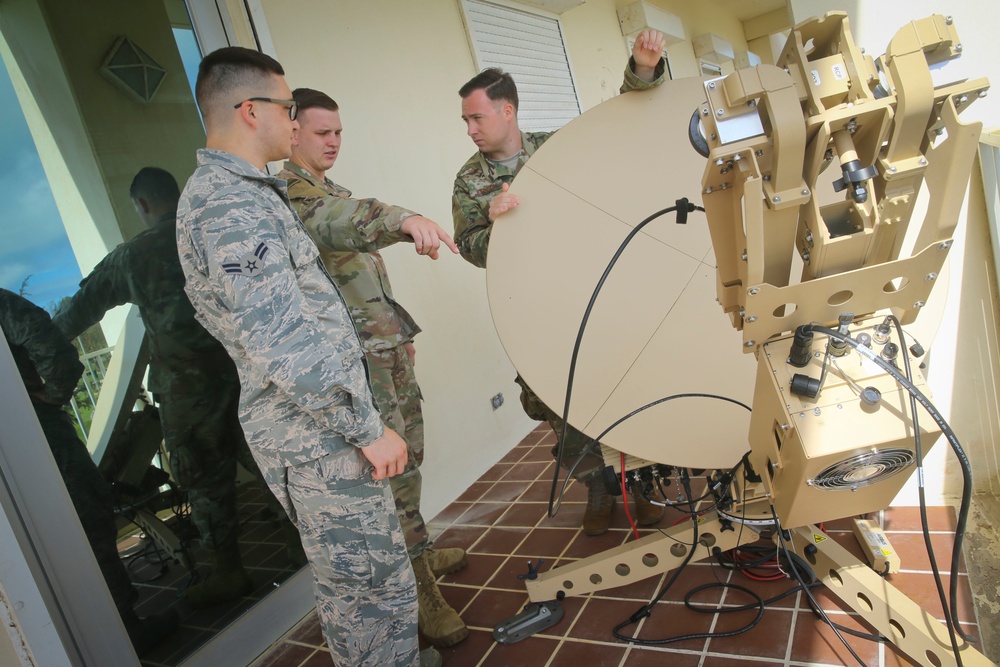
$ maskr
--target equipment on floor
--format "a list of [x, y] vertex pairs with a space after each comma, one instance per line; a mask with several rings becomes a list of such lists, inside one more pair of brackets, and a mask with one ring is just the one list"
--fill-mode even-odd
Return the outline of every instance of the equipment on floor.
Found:
[[[671, 80], [651, 90], [628, 93], [594, 108], [551, 137], [521, 170], [510, 189], [522, 201], [492, 232], [487, 282], [496, 329], [516, 369], [542, 400], [601, 446], [614, 480], [660, 486], [670, 477], [683, 484], [692, 521], [546, 572], [525, 583], [533, 605], [624, 585], [769, 537], [805, 592], [818, 581], [912, 659], [923, 665], [992, 665], [957, 627], [954, 587], [943, 625], [822, 532], [819, 522], [880, 510], [888, 505], [942, 433], [966, 469], [966, 492], [971, 492], [967, 462], [953, 431], [930, 401], [916, 359], [923, 351], [911, 342], [950, 249], [982, 125], [961, 122], [958, 115], [990, 87], [985, 79], [946, 81], [941, 66], [961, 55], [961, 45], [951, 19], [937, 15], [905, 25], [876, 60], [856, 46], [843, 11], [796, 24], [776, 65], [758, 65], [715, 78]], [[712, 507], [695, 510], [687, 468], [707, 468]], [[512, 625], [530, 629], [544, 613], [529, 607]], [[919, 335], [929, 343], [937, 317], [931, 313]], [[715, 298], [723, 312], [704, 306]]]

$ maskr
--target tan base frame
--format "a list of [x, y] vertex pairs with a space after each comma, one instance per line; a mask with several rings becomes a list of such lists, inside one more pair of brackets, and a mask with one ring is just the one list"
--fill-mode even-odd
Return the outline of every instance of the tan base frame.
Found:
[[[694, 536], [694, 529], [686, 521], [685, 523], [565, 566], [559, 567], [539, 575], [537, 579], [526, 581], [527, 592], [533, 602], [550, 601], [566, 596], [575, 596], [630, 584], [674, 569], [683, 563], [689, 552]], [[713, 548], [718, 547], [724, 551], [759, 540], [759, 534], [751, 528], [721, 521], [716, 513], [712, 511], [699, 518], [698, 543], [692, 562], [709, 557]]]
[[[791, 539], [786, 542], [788, 548], [805, 559], [830, 592], [859, 615], [900, 650], [919, 664], [931, 667], [957, 667], [945, 626], [815, 526], [791, 529]], [[525, 582], [531, 602], [543, 602], [581, 595], [625, 585], [667, 572], [680, 566], [687, 557], [694, 534], [693, 528], [686, 523], [542, 574], [535, 580]], [[724, 551], [759, 540], [759, 534], [753, 527], [729, 523], [713, 512], [699, 518], [698, 546], [690, 562], [706, 559], [716, 546]], [[997, 667], [995, 663], [961, 640], [959, 644], [963, 667]], [[753, 515], [765, 516], [760, 502], [755, 502]]]
[[[806, 559], [830, 592], [847, 605], [909, 657], [922, 665], [949, 667], [957, 665], [946, 629], [944, 625], [833, 540], [828, 538], [814, 526], [791, 530], [792, 538], [787, 544], [788, 548]], [[959, 637], [959, 646], [962, 663], [966, 667], [995, 666], [995, 664]]]

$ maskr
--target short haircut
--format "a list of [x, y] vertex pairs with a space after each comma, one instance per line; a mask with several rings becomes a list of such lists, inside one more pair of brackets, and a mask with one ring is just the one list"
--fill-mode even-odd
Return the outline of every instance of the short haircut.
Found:
[[200, 63], [196, 86], [196, 98], [198, 105], [206, 119], [212, 114], [225, 109], [224, 105], [231, 107], [241, 101], [239, 98], [245, 91], [260, 88], [252, 94], [264, 96], [269, 93], [271, 77], [275, 75], [284, 76], [284, 71], [281, 65], [273, 58], [257, 51], [241, 47], [226, 47], [217, 50], [204, 57]]
[[175, 206], [180, 196], [180, 191], [176, 179], [166, 170], [156, 167], [144, 167], [133, 178], [130, 188], [130, 195], [133, 200], [144, 199], [155, 206]]
[[491, 101], [503, 101], [511, 103], [515, 111], [518, 110], [519, 100], [516, 86], [511, 75], [498, 68], [487, 68], [475, 76], [460, 88], [459, 95], [464, 99], [477, 90], [482, 89]]
[[338, 111], [340, 105], [325, 93], [313, 89], [305, 88], [297, 88], [292, 93], [293, 98], [296, 102], [300, 112], [312, 108], [322, 108], [331, 111]]

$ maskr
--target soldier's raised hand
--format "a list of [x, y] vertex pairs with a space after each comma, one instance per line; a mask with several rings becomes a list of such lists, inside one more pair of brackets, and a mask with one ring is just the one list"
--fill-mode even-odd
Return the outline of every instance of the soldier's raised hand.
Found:
[[654, 70], [660, 61], [665, 44], [665, 38], [663, 34], [655, 30], [648, 29], [643, 31], [637, 36], [632, 49], [632, 54], [636, 68], [636, 74], [641, 76], [640, 68]]
[[429, 256], [433, 261], [439, 257], [438, 252], [442, 243], [455, 254], [459, 254], [459, 250], [449, 234], [442, 229], [438, 224], [431, 220], [422, 216], [415, 215], [407, 218], [403, 221], [400, 228], [402, 232], [412, 237], [417, 254]]
[[515, 207], [519, 204], [519, 200], [516, 195], [508, 192], [509, 188], [509, 183], [502, 183], [501, 192], [491, 200], [488, 213], [491, 222], [495, 221], [497, 217]]

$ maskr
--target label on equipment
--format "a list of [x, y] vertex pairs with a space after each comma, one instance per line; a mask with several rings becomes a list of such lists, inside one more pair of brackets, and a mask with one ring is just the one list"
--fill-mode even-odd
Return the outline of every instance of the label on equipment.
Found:
[[820, 76], [818, 70], [813, 69], [815, 70], [811, 70], [811, 75], [813, 84], [817, 86], [821, 85], [821, 81]]
[[840, 64], [832, 65], [832, 73], [835, 79], [838, 81], [848, 77], [844, 66]]

